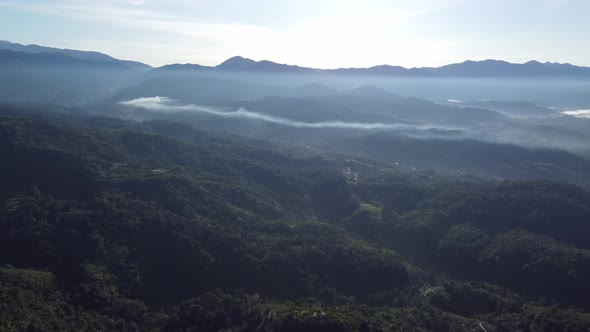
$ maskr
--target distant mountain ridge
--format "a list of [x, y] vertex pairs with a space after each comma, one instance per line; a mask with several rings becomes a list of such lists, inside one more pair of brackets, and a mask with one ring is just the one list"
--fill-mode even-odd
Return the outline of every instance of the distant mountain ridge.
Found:
[[358, 76], [418, 77], [494, 78], [565, 78], [590, 79], [590, 67], [577, 66], [567, 63], [540, 62], [533, 60], [521, 64], [492, 59], [477, 61], [469, 60], [459, 63], [450, 64], [439, 67], [419, 67], [409, 68], [385, 64], [364, 68], [352, 68], [320, 69], [279, 63], [267, 60], [257, 61], [240, 56], [235, 56], [228, 59], [216, 66], [208, 66], [196, 64], [170, 64], [155, 68], [143, 63], [135, 61], [121, 60], [99, 52], [64, 49], [34, 45], [25, 45], [0, 40], [0, 50], [37, 54], [42, 53], [61, 53], [78, 60], [86, 60], [120, 64], [139, 71], [149, 71], [156, 74], [161, 73], [188, 74], [204, 71], [229, 72], [280, 73], [323, 74]]
[[586, 67], [575, 66], [568, 63], [563, 64], [546, 62], [542, 63], [534, 60], [521, 64], [510, 63], [505, 61], [494, 60], [473, 61], [469, 60], [464, 62], [455, 64], [451, 64], [436, 68], [422, 68], [432, 72], [438, 76], [475, 77], [590, 77], [590, 68]]
[[89, 68], [107, 68], [131, 71], [130, 67], [120, 63], [114, 62], [92, 60], [76, 58], [60, 52], [56, 53], [50, 53], [46, 52], [38, 53], [31, 53], [21, 52], [3, 49], [0, 49], [0, 67], [7, 66], [23, 66], [40, 67], [49, 65], [54, 66], [84, 67]]
[[8, 50], [18, 52], [35, 54], [44, 53], [60, 53], [79, 60], [87, 60], [99, 62], [115, 63], [117, 64], [124, 65], [133, 69], [141, 71], [146, 71], [152, 69], [152, 67], [141, 62], [117, 59], [103, 53], [92, 51], [84, 51], [68, 49], [62, 49], [31, 44], [32, 45], [24, 45], [0, 40], [0, 50]]
[[365, 68], [354, 68], [320, 69], [283, 64], [265, 60], [257, 61], [239, 56], [235, 56], [216, 66], [204, 66], [196, 64], [175, 64], [162, 66], [152, 70], [158, 72], [180, 72], [203, 71], [238, 72], [279, 73], [306, 73], [361, 76], [423, 77], [459, 77], [484, 78], [590, 78], [590, 67], [577, 66], [567, 63], [552, 63], [548, 62], [542, 63], [534, 60], [521, 64], [514, 63], [498, 60], [488, 60], [476, 61], [468, 60], [463, 62], [437, 67], [406, 68], [401, 66], [381, 65]]

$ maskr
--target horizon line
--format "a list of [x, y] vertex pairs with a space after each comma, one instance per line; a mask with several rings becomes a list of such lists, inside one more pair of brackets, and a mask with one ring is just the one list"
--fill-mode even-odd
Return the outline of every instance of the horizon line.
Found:
[[[135, 59], [126, 59], [118, 58], [108, 53], [102, 51], [67, 48], [62, 48], [37, 44], [23, 44], [14, 42], [7, 40], [0, 39], [0, 44], [5, 43], [27, 47], [31, 46], [35, 47], [52, 48], [59, 51], [55, 53], [60, 53], [59, 50], [69, 51], [92, 52], [99, 53], [111, 57], [116, 60], [137, 62], [156, 69], [168, 66], [179, 65], [191, 65], [209, 68], [215, 68], [220, 66], [229, 60], [238, 58], [251, 61], [256, 63], [265, 62], [286, 66], [321, 71], [347, 70], [354, 69], [369, 69], [379, 67], [395, 67], [410, 70], [415, 69], [419, 70], [436, 69], [451, 65], [462, 64], [472, 62], [480, 63], [483, 62], [500, 62], [515, 65], [524, 65], [530, 63], [550, 64], [561, 65], [568, 65], [580, 68], [590, 68], [590, 66], [577, 65], [569, 62], [547, 61], [544, 62], [534, 59], [523, 62], [511, 62], [506, 60], [490, 58], [479, 60], [468, 59], [458, 62], [453, 62], [438, 66], [405, 67], [405, 66], [384, 63], [365, 67], [354, 67], [320, 68], [303, 66], [295, 64], [282, 63], [267, 59], [255, 60], [255, 59], [239, 55], [232, 56], [222, 61], [216, 65], [203, 65], [198, 63], [188, 62], [184, 63], [178, 62], [168, 63], [160, 66], [151, 64]], [[41, 52], [44, 53], [51, 53], [49, 52]]]

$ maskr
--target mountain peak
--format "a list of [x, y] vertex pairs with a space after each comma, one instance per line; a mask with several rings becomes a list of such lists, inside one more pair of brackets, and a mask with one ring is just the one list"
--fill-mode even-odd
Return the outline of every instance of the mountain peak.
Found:
[[257, 62], [251, 59], [240, 56], [235, 56], [226, 60], [217, 66], [217, 67], [222, 68], [229, 68], [236, 69], [235, 67], [251, 66], [257, 63]]
[[314, 69], [310, 68], [301, 67], [293, 65], [282, 64], [266, 60], [257, 61], [239, 56], [235, 56], [228, 59], [216, 67], [217, 69], [235, 71], [249, 71], [272, 72], [294, 73], [295, 72], [308, 72], [315, 71]]
[[511, 63], [508, 62], [503, 60], [491, 59], [486, 59], [482, 60], [467, 60], [461, 63], [451, 64], [449, 65], [485, 65], [500, 64], [504, 65], [506, 64], [510, 65]]
[[186, 63], [184, 64], [177, 63], [175, 64], [171, 64], [162, 66], [154, 69], [156, 71], [170, 71], [185, 72], [202, 71], [200, 70], [211, 68], [209, 67], [197, 64]]

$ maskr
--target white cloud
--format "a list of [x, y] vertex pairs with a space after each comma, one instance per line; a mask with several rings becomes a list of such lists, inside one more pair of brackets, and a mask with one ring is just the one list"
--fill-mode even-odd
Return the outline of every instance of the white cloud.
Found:
[[120, 104], [133, 107], [145, 109], [152, 111], [168, 113], [181, 112], [193, 112], [226, 118], [240, 119], [258, 121], [296, 128], [319, 129], [343, 129], [366, 130], [401, 131], [405, 131], [409, 134], [415, 135], [422, 131], [428, 132], [427, 136], [437, 135], [436, 131], [431, 132], [434, 128], [443, 131], [453, 130], [455, 132], [452, 138], [457, 138], [457, 132], [460, 129], [420, 125], [414, 125], [394, 123], [369, 123], [337, 121], [307, 122], [250, 111], [242, 107], [235, 110], [229, 110], [191, 104], [182, 105], [173, 99], [166, 97], [157, 97], [144, 97], [120, 102]]
[[575, 117], [577, 118], [581, 118], [590, 119], [590, 109], [588, 109], [586, 110], [567, 111], [562, 112], [562, 114]]

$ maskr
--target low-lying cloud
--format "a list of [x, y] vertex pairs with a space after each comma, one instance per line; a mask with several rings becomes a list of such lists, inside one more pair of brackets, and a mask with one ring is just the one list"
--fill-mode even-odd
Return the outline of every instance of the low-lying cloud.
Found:
[[[389, 132], [394, 134], [417, 139], [472, 140], [495, 143], [512, 144], [533, 148], [557, 148], [569, 150], [583, 150], [587, 149], [586, 141], [575, 137], [571, 138], [565, 137], [558, 139], [552, 136], [548, 138], [541, 135], [537, 136], [531, 136], [530, 131], [512, 127], [503, 128], [493, 127], [479, 127], [475, 129], [459, 128], [452, 128], [442, 125], [418, 125], [397, 123], [336, 121], [307, 122], [248, 110], [242, 107], [235, 109], [220, 108], [191, 104], [182, 104], [175, 100], [167, 97], [145, 97], [120, 102], [120, 104], [152, 112], [167, 113], [172, 119], [175, 114], [188, 113], [202, 114], [211, 116], [239, 121], [251, 121], [295, 128], [307, 129], [354, 130], [371, 132], [372, 131]], [[590, 110], [565, 111], [563, 115], [574, 116], [580, 118], [590, 118]], [[134, 114], [134, 118], [143, 117], [139, 114]]]
[[458, 133], [457, 129], [444, 128], [428, 126], [386, 123], [374, 123], [335, 121], [307, 122], [255, 112], [249, 111], [242, 107], [233, 111], [191, 104], [183, 105], [179, 104], [173, 99], [166, 97], [145, 97], [121, 102], [119, 104], [146, 109], [151, 111], [166, 112], [195, 112], [228, 118], [257, 120], [280, 125], [298, 128], [318, 128], [370, 130], [381, 130], [434, 131], [440, 133], [452, 131]]
[[562, 114], [575, 117], [577, 118], [581, 118], [590, 119], [590, 109], [588, 109], [584, 110], [566, 111], [562, 112]]

